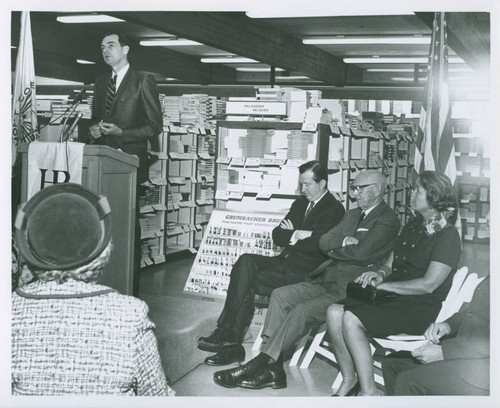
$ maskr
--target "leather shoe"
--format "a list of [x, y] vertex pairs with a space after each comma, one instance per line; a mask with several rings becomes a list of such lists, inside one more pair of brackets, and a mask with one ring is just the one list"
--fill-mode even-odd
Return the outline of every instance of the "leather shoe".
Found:
[[248, 376], [245, 378], [240, 379], [237, 383], [238, 388], [239, 387], [251, 389], [262, 389], [266, 387], [271, 387], [274, 389], [279, 389], [286, 388], [287, 386], [286, 374], [281, 364], [271, 364], [259, 370], [252, 376]]
[[338, 397], [351, 396], [355, 396], [360, 390], [360, 384], [358, 380], [356, 383], [345, 395], [333, 394], [332, 397]]
[[210, 335], [206, 337], [200, 337], [198, 340], [198, 347], [200, 350], [212, 352], [218, 352], [224, 346], [236, 343], [235, 339], [231, 335], [224, 332], [217, 327]]
[[232, 369], [228, 369], [216, 372], [213, 375], [214, 382], [219, 385], [229, 388], [236, 388], [238, 381], [248, 376], [251, 376], [256, 373], [259, 369], [263, 367], [262, 361], [258, 359], [258, 355], [257, 358], [252, 359], [247, 363], [241, 366]]
[[241, 345], [230, 345], [221, 348], [217, 354], [207, 357], [204, 361], [205, 364], [213, 366], [223, 366], [231, 364], [231, 363], [244, 361], [245, 357], [245, 348]]

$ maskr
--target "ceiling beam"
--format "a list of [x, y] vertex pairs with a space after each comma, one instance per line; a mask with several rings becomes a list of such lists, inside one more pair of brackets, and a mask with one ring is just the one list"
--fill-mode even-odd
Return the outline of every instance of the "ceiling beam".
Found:
[[[448, 32], [448, 46], [471, 67], [478, 70], [484, 70], [489, 71], [490, 59], [490, 33], [489, 26], [479, 22], [477, 15], [480, 13], [462, 12], [447, 12], [446, 17]], [[434, 13], [417, 13], [415, 14], [427, 25], [432, 29], [434, 16]]]
[[[40, 53], [51, 54], [76, 60], [78, 58], [96, 62], [95, 74], [101, 74], [107, 71], [107, 67], [103, 61], [99, 46], [102, 36], [108, 27], [103, 27], [99, 30], [90, 30], [74, 24], [63, 24], [55, 21], [56, 13], [31, 12], [31, 20], [34, 54]], [[207, 84], [213, 82], [217, 82], [217, 78], [223, 77], [232, 80], [236, 80], [236, 70], [223, 66], [213, 68], [201, 63], [198, 58], [167, 49], [147, 49], [143, 47], [133, 45], [130, 54], [130, 62], [138, 70], [161, 74], [165, 77], [174, 77], [190, 83]], [[12, 37], [13, 45], [17, 45], [19, 37], [19, 18], [13, 16], [12, 23]], [[85, 78], [72, 78], [79, 81], [85, 82]]]
[[240, 12], [113, 12], [108, 14], [161, 31], [192, 40], [238, 55], [254, 59], [260, 62], [291, 71], [297, 71], [313, 79], [319, 80], [329, 84], [342, 85], [352, 78], [357, 81], [361, 76], [361, 70], [356, 67], [347, 65], [340, 59], [316, 47], [302, 44], [301, 39], [289, 34], [279, 31], [268, 25], [250, 18]]

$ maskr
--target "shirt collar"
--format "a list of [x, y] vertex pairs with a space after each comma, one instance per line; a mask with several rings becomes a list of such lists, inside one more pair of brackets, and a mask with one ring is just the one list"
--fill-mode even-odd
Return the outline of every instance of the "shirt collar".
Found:
[[376, 207], [381, 203], [378, 203], [374, 205], [373, 206], [366, 210], [363, 210], [361, 211], [365, 213], [365, 217]]
[[328, 190], [326, 190], [319, 198], [312, 202], [315, 206], [328, 192]]

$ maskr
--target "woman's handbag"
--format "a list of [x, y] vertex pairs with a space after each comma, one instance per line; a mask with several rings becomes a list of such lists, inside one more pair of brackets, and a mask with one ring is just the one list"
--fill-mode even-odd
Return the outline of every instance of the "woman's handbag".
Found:
[[397, 296], [396, 293], [384, 290], [380, 290], [373, 286], [369, 285], [363, 288], [361, 283], [349, 282], [346, 291], [347, 297], [363, 301], [370, 304], [375, 305], [394, 301]]

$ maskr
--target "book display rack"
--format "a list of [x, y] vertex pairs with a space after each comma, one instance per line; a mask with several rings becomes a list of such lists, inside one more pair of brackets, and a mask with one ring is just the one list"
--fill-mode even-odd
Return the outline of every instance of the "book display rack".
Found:
[[452, 107], [452, 124], [457, 170], [457, 180], [460, 215], [462, 222], [462, 237], [465, 242], [469, 242], [489, 244], [490, 240], [490, 228], [489, 224], [490, 212], [490, 149], [488, 149], [484, 126], [486, 115], [486, 106], [480, 103], [464, 102], [455, 102]]

